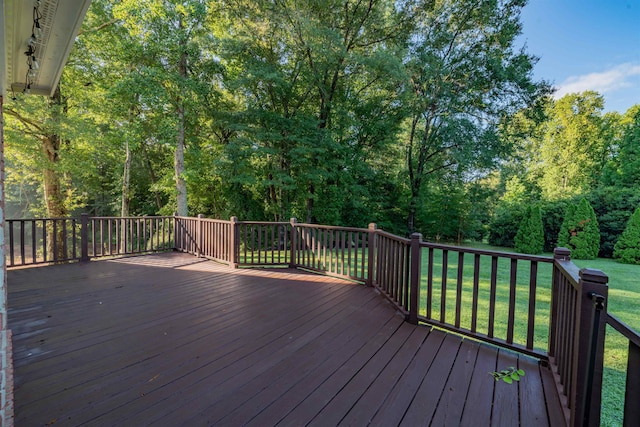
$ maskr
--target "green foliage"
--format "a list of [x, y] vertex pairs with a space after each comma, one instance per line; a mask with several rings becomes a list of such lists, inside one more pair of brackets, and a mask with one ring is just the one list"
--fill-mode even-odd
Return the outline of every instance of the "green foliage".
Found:
[[544, 246], [544, 232], [540, 208], [539, 206], [527, 206], [525, 213], [514, 239], [514, 246], [517, 252], [532, 254], [538, 254], [542, 253]]
[[525, 371], [518, 369], [514, 367], [510, 367], [500, 371], [491, 372], [491, 374], [497, 382], [501, 380], [508, 384], [512, 384], [514, 380], [515, 381], [519, 381], [521, 377], [525, 376]]
[[578, 205], [570, 204], [567, 208], [566, 214], [558, 236], [558, 246], [562, 247], [566, 247], [571, 250], [572, 257], [576, 259], [595, 259], [598, 254], [600, 246], [600, 233], [597, 219], [594, 211], [592, 207], [586, 199], [582, 198]]
[[624, 115], [611, 123], [612, 133], [616, 138], [613, 151], [606, 166], [603, 174], [604, 184], [619, 187], [637, 188], [640, 183], [640, 105], [635, 105], [628, 110]]
[[566, 206], [564, 217], [558, 234], [557, 241], [557, 247], [570, 248], [570, 239], [572, 235], [571, 230], [575, 221], [576, 204], [571, 203]]
[[532, 70], [535, 59], [524, 51], [512, 48], [521, 30], [519, 15], [524, 2], [507, 2], [460, 0], [447, 0], [435, 3], [422, 14], [415, 17], [418, 36], [410, 38], [405, 99], [407, 110], [403, 139], [406, 145], [406, 166], [411, 197], [409, 209], [408, 228], [412, 233], [421, 190], [428, 176], [444, 169], [456, 169], [458, 173], [491, 167], [511, 149], [510, 141], [499, 137], [499, 126], [519, 110], [532, 104], [548, 88], [543, 84], [532, 81]]
[[513, 248], [515, 244], [515, 238], [519, 225], [522, 221], [524, 216], [524, 210], [519, 205], [515, 206], [499, 206], [489, 225], [488, 243], [491, 245]]
[[635, 210], [640, 204], [640, 188], [608, 187], [602, 187], [586, 195], [587, 199], [593, 207], [598, 221], [601, 235], [599, 257], [611, 258], [613, 255], [614, 246], [619, 237], [624, 230], [628, 220]]
[[542, 202], [541, 206], [544, 234], [544, 252], [552, 252], [556, 247], [563, 246], [558, 243], [558, 238], [568, 204], [566, 201], [555, 201], [551, 202]]
[[624, 231], [620, 236], [614, 247], [614, 258], [621, 263], [630, 264], [640, 264], [640, 208], [637, 208], [629, 220]]
[[602, 96], [594, 92], [589, 91], [579, 94], [569, 94], [548, 105], [548, 119], [543, 125], [544, 135], [539, 144], [539, 157], [543, 166], [541, 171], [540, 184], [545, 199], [552, 200], [564, 199], [583, 194], [594, 187], [603, 169], [609, 142], [605, 137], [602, 114], [604, 100]]

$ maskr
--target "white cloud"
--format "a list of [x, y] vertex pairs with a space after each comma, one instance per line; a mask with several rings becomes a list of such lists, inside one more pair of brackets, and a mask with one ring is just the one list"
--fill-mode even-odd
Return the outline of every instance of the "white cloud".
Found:
[[601, 94], [609, 93], [633, 85], [629, 80], [636, 76], [640, 76], [640, 64], [625, 63], [599, 73], [591, 73], [579, 76], [571, 76], [557, 86], [557, 90], [554, 96], [556, 99], [570, 93], [582, 92], [588, 90], [596, 91]]

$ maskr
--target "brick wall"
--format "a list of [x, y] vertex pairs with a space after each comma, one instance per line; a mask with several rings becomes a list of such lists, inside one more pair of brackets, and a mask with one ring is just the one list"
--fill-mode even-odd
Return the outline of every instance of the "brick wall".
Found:
[[0, 331], [0, 408], [0, 425], [4, 427], [9, 427], [13, 426], [13, 376], [12, 349], [11, 330]]

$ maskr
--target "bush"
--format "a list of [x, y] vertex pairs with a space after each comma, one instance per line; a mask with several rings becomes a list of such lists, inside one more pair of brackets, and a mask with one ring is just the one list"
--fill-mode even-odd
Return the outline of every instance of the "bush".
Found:
[[636, 264], [640, 265], [640, 208], [637, 208], [629, 220], [624, 231], [620, 236], [614, 247], [614, 258], [622, 263], [629, 264]]
[[557, 237], [557, 246], [559, 247], [570, 248], [570, 244], [571, 230], [572, 226], [573, 226], [576, 208], [575, 204], [570, 203], [566, 208], [565, 214]]
[[521, 222], [514, 240], [515, 248], [517, 252], [532, 254], [538, 254], [542, 253], [544, 246], [544, 232], [540, 208], [537, 206], [527, 206], [524, 216]]
[[500, 206], [497, 211], [489, 226], [488, 243], [493, 246], [510, 247], [510, 248], [514, 247], [514, 239], [524, 215], [524, 213], [519, 207], [511, 206]]
[[587, 200], [583, 198], [577, 206], [573, 205], [569, 205], [558, 238], [558, 245], [562, 247], [566, 247], [570, 249], [572, 253], [572, 257], [576, 259], [595, 259], [598, 255], [600, 247], [600, 233], [597, 219], [593, 209]]
[[591, 205], [594, 209], [598, 222], [601, 236], [599, 257], [609, 258], [613, 257], [614, 245], [624, 230], [627, 223], [637, 206], [640, 206], [640, 193], [639, 189], [633, 188], [626, 188], [604, 187], [590, 193], [586, 196]]
[[544, 234], [544, 252], [552, 252], [556, 247], [560, 246], [557, 241], [568, 204], [566, 200], [559, 201], [547, 202], [541, 206], [541, 211]]

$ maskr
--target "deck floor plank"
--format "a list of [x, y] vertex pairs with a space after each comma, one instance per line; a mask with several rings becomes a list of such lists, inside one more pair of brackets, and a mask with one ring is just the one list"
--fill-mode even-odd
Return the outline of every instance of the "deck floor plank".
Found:
[[[502, 426], [506, 427], [519, 425], [520, 421], [520, 411], [518, 395], [518, 391], [519, 381], [509, 384], [502, 380], [496, 381], [494, 393], [494, 404], [493, 402], [491, 426]], [[504, 350], [500, 350], [498, 356], [497, 372], [512, 367], [517, 368], [518, 364], [518, 356], [511, 352]]]
[[439, 350], [433, 363], [432, 363], [407, 411], [400, 424], [406, 426], [410, 426], [429, 425], [434, 413], [436, 411], [439, 398], [442, 394], [446, 383], [450, 375], [460, 347], [462, 342], [459, 338], [453, 335], [447, 335], [444, 340]]
[[397, 385], [400, 378], [418, 352], [426, 338], [423, 328], [414, 328], [411, 335], [384, 371], [384, 375], [380, 375], [351, 409], [347, 415], [340, 421], [340, 425], [367, 425], [371, 422], [373, 417], [382, 406], [392, 389]]
[[448, 381], [444, 388], [444, 391], [437, 405], [437, 408], [430, 425], [439, 426], [458, 426], [460, 423], [464, 406], [460, 403], [466, 401], [470, 384], [470, 379], [474, 372], [479, 348], [480, 346], [478, 342], [465, 340], [460, 347]]
[[494, 388], [496, 382], [490, 373], [496, 371], [497, 363], [498, 349], [489, 346], [483, 345], [478, 350], [478, 356], [473, 374], [470, 380], [470, 386], [464, 406], [460, 425], [472, 427], [475, 426], [486, 426], [490, 425], [491, 419], [491, 413], [494, 397]]
[[[236, 270], [184, 254], [170, 253], [77, 264], [10, 270], [8, 274], [9, 325], [14, 335], [15, 425], [243, 425], [256, 426], [317, 424], [322, 425], [455, 425], [455, 419], [466, 425], [506, 424], [513, 420], [534, 425], [556, 425], [563, 412], [548, 369], [529, 359], [426, 326], [406, 324], [391, 305], [373, 289], [338, 279], [290, 269]], [[489, 373], [505, 363], [518, 365], [527, 372], [514, 396], [508, 388], [499, 388]]]
[[536, 404], [536, 401], [531, 399], [532, 396], [538, 396], [545, 393], [544, 392], [540, 371], [539, 361], [521, 356], [519, 359], [519, 368], [525, 372], [525, 376], [521, 378], [519, 384], [520, 416], [520, 422], [522, 427], [544, 427], [549, 425], [549, 420], [547, 414], [546, 408]]

